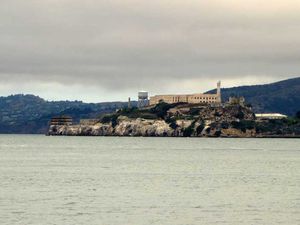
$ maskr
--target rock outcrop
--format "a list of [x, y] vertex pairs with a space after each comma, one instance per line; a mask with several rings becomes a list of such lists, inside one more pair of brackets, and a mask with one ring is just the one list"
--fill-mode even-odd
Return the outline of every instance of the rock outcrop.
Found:
[[175, 131], [163, 120], [150, 120], [138, 118], [139, 119], [132, 119], [125, 117], [120, 118], [122, 119], [118, 119], [118, 123], [114, 128], [110, 122], [109, 124], [97, 123], [98, 124], [88, 126], [84, 125], [75, 125], [67, 126], [69, 125], [54, 126], [50, 126], [49, 135], [60, 135], [83, 136], [175, 136], [174, 133]]
[[196, 105], [181, 104], [171, 105], [164, 104], [152, 108], [140, 110], [121, 110], [114, 114], [107, 115], [98, 120], [100, 122], [90, 125], [83, 124], [73, 125], [58, 125], [50, 126], [48, 134], [53, 135], [86, 136], [143, 136], [166, 137], [250, 137], [279, 136], [295, 136], [300, 135], [299, 123], [290, 127], [285, 121], [278, 122], [274, 121], [257, 122], [251, 108], [239, 105], [224, 105], [220, 106]]

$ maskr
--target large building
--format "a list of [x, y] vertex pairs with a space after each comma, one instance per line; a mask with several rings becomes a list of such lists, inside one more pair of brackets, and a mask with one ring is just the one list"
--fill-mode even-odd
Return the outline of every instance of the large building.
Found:
[[221, 103], [221, 83], [220, 80], [217, 84], [217, 93], [215, 94], [208, 94], [198, 93], [194, 94], [178, 95], [157, 95], [150, 97], [150, 105], [154, 105], [157, 104], [162, 101], [170, 104], [174, 103], [178, 103], [178, 102], [195, 104], [202, 103], [207, 103], [205, 104], [214, 103]]

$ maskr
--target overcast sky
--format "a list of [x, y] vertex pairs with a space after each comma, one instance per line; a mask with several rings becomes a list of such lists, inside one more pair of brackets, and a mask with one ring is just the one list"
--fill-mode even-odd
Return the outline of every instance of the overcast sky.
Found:
[[300, 76], [300, 0], [150, 0], [0, 0], [0, 95], [5, 95], [21, 93], [38, 95], [49, 100], [77, 99], [89, 102], [120, 100], [124, 101], [130, 96], [134, 99], [138, 90], [148, 90], [151, 94], [166, 93], [179, 93], [202, 92], [216, 87], [217, 80], [222, 80], [223, 85], [227, 87], [245, 84], [255, 84], [266, 83]]

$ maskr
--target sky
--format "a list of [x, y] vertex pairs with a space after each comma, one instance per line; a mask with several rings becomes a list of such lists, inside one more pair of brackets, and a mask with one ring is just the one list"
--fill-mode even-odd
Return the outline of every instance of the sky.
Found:
[[300, 0], [180, 0], [28, 0], [0, 0], [0, 96], [22, 93], [38, 95], [48, 100], [82, 100], [86, 102], [119, 101], [126, 101], [129, 96], [135, 100], [139, 90], [149, 91], [150, 95], [172, 93], [193, 93], [202, 92], [215, 88], [217, 81], [221, 79], [223, 87], [268, 83], [300, 76]]

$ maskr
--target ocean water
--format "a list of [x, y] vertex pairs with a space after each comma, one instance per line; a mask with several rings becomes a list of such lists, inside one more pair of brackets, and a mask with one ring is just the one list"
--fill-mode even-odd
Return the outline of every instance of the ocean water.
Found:
[[0, 135], [0, 225], [7, 225], [149, 225], [177, 225], [228, 224], [271, 225], [275, 224], [300, 225], [300, 139], [217, 139], [195, 138], [138, 138], [104, 137], [48, 137], [40, 135]]

